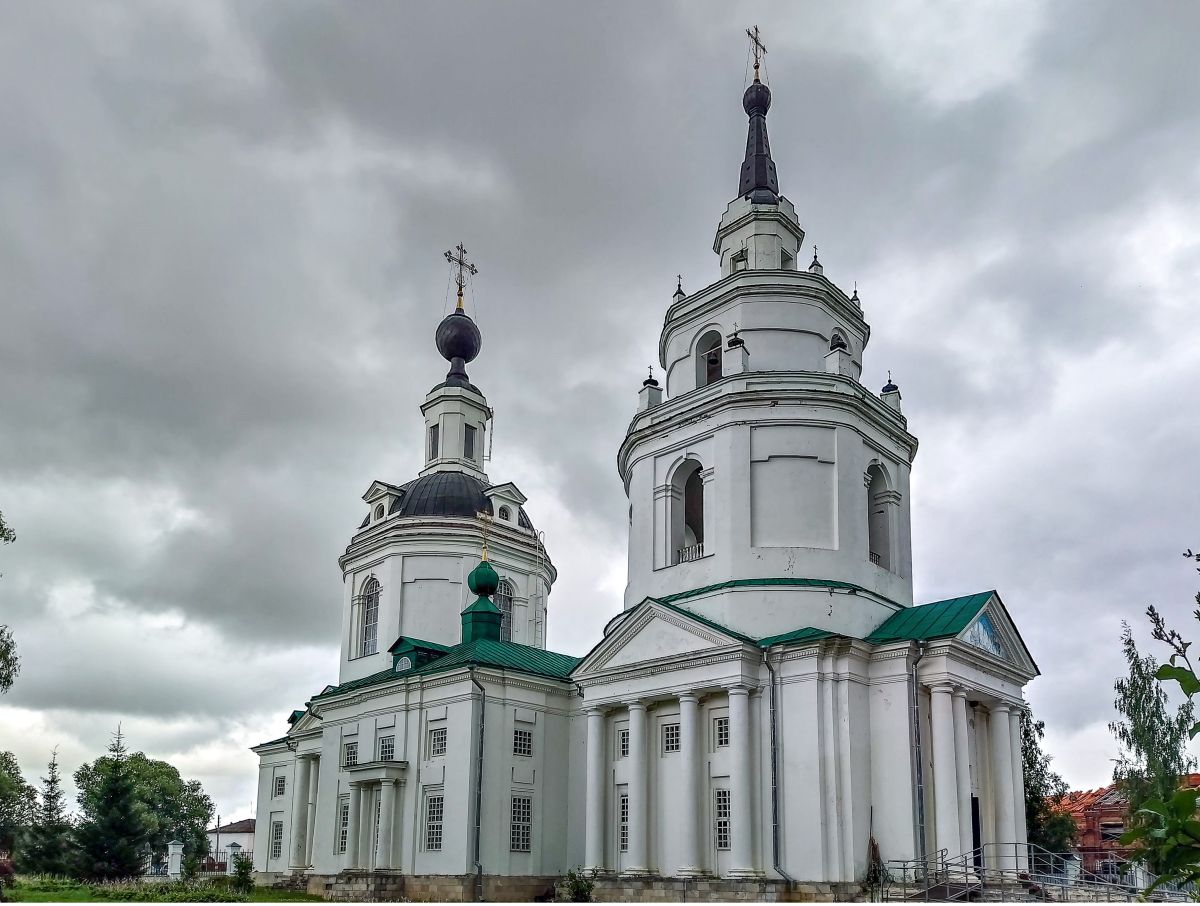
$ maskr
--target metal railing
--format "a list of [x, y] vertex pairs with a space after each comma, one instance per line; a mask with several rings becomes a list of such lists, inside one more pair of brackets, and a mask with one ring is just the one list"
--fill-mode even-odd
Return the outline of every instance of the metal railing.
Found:
[[886, 862], [882, 881], [876, 893], [878, 899], [931, 902], [1032, 900], [1060, 902], [1127, 902], [1145, 899], [1162, 902], [1182, 902], [1196, 899], [1200, 894], [1195, 885], [1163, 884], [1146, 894], [1156, 879], [1141, 865], [1126, 865], [1120, 874], [1097, 874], [1083, 870], [1079, 856], [1073, 853], [1053, 853], [1031, 844], [993, 843], [950, 858], [945, 848], [922, 859], [894, 860]]
[[703, 547], [703, 541], [695, 544], [679, 548], [676, 552], [675, 564], [694, 561], [700, 559], [704, 556]]
[[872, 551], [869, 554], [869, 558], [871, 563], [877, 565], [882, 565], [882, 558], [880, 554]]

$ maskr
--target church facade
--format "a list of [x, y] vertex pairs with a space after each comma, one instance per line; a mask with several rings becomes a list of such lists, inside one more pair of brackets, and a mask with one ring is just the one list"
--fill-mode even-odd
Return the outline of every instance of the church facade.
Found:
[[344, 584], [340, 677], [291, 715], [287, 734], [261, 745], [254, 863], [262, 879], [455, 879], [463, 896], [517, 895], [577, 867], [614, 879], [719, 878], [731, 883], [802, 882], [854, 887], [868, 872], [873, 840], [884, 860], [972, 852], [1009, 868], [1023, 858], [1021, 844], [1025, 827], [1020, 744], [1024, 686], [1038, 670], [995, 590], [920, 605], [913, 601], [909, 477], [917, 449], [892, 381], [875, 395], [859, 382], [870, 332], [859, 298], [826, 279], [816, 254], [803, 268], [805, 234], [791, 202], [781, 195], [765, 126], [772, 95], [756, 74], [744, 97], [749, 132], [737, 195], [721, 217], [714, 244], [721, 266], [717, 281], [690, 296], [679, 287], [667, 308], [658, 350], [665, 384], [647, 378], [616, 461], [629, 501], [628, 584], [623, 605], [582, 659], [545, 650], [554, 566], [514, 484], [494, 482], [483, 469], [490, 409], [465, 369], [483, 349], [481, 333], [462, 307], [465, 249], [446, 255], [458, 269], [459, 307], [437, 327], [436, 346], [452, 367], [423, 403], [425, 468], [407, 484], [374, 481], [364, 495], [366, 515], [340, 560]]

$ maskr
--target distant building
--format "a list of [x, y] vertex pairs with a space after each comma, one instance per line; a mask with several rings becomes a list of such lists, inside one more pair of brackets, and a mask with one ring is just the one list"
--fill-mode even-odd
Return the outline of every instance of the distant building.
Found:
[[[1114, 783], [1103, 788], [1069, 793], [1055, 805], [1072, 816], [1078, 830], [1076, 849], [1080, 857], [1083, 871], [1101, 875], [1118, 875], [1120, 870], [1119, 866], [1128, 859], [1132, 848], [1120, 845], [1120, 837], [1125, 833], [1128, 814], [1128, 801]], [[1188, 789], [1200, 787], [1200, 774], [1188, 774], [1181, 785]]]
[[241, 853], [249, 855], [253, 853], [256, 822], [256, 818], [249, 818], [212, 828], [206, 831], [208, 839], [210, 852], [214, 857], [219, 853], [226, 853], [233, 842], [241, 846]]

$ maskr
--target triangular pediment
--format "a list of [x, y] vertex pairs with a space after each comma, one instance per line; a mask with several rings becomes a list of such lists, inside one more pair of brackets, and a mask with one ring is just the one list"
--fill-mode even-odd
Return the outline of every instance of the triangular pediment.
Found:
[[1006, 662], [1023, 671], [1035, 674], [1039, 672], [1015, 625], [997, 594], [993, 593], [982, 609], [956, 637], [958, 641], [985, 654]]
[[362, 499], [366, 502], [371, 503], [380, 498], [389, 494], [399, 493], [401, 489], [376, 479], [362, 496]]
[[321, 725], [321, 719], [311, 710], [307, 710], [292, 726], [288, 734], [290, 736], [298, 735], [310, 730], [318, 729]]
[[519, 489], [515, 484], [508, 482], [498, 485], [494, 485], [485, 489], [484, 494], [490, 499], [498, 498], [503, 498], [522, 506], [528, 499]]
[[618, 621], [603, 641], [587, 655], [573, 674], [577, 676], [591, 672], [664, 661], [745, 643], [743, 639], [677, 608], [670, 607], [652, 599], [647, 599]]

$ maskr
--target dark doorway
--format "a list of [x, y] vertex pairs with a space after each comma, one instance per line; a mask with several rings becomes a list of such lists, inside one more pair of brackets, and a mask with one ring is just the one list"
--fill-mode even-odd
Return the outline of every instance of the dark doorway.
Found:
[[972, 841], [974, 852], [973, 858], [975, 867], [982, 870], [982, 851], [980, 805], [978, 796], [971, 796], [971, 805]]

